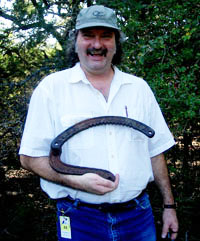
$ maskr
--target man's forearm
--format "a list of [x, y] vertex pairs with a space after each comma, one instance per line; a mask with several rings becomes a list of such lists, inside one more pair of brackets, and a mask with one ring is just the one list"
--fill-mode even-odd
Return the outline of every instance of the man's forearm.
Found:
[[70, 187], [79, 190], [101, 195], [112, 191], [117, 188], [119, 181], [119, 177], [117, 174], [115, 182], [110, 181], [103, 178], [96, 174], [90, 173], [85, 174], [80, 176], [76, 175], [68, 175], [62, 174], [57, 172], [52, 169], [49, 163], [49, 157], [33, 157], [22, 155], [20, 157], [20, 161], [23, 167], [28, 170], [34, 173], [47, 180], [61, 185]]
[[[153, 171], [154, 175], [154, 178], [157, 185], [160, 190], [163, 197], [163, 202], [166, 206], [166, 204], [170, 205], [174, 204], [174, 198], [172, 193], [170, 181], [168, 173], [168, 171], [165, 159], [163, 154], [161, 154], [151, 158]], [[171, 240], [175, 240], [177, 237], [178, 233], [178, 220], [176, 214], [176, 210], [172, 208], [164, 208], [163, 215], [163, 223], [162, 234], [162, 238], [166, 238], [168, 232], [171, 232]]]
[[153, 171], [155, 182], [158, 187], [160, 190], [163, 197], [163, 200], [164, 204], [174, 204], [174, 200], [171, 188], [171, 186], [168, 171], [165, 159], [163, 154], [160, 154], [156, 156], [152, 158], [151, 157]]
[[73, 183], [73, 177], [69, 175], [64, 175], [57, 172], [53, 170], [49, 164], [49, 157], [45, 156], [41, 157], [33, 157], [22, 155], [20, 157], [20, 161], [23, 167], [28, 170], [36, 174], [44, 179], [48, 180], [61, 185], [68, 186], [75, 188], [78, 188], [76, 182], [74, 181]]

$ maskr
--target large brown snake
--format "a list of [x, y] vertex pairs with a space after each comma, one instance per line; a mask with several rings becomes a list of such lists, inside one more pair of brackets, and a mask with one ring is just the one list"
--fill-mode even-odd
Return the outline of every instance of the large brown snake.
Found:
[[141, 132], [147, 136], [147, 137], [152, 138], [155, 133], [153, 129], [146, 125], [138, 121], [126, 117], [114, 116], [102, 116], [100, 117], [91, 118], [80, 122], [70, 127], [57, 136], [51, 143], [50, 160], [50, 166], [56, 171], [63, 174], [78, 175], [82, 175], [88, 173], [95, 173], [108, 180], [115, 181], [115, 176], [110, 172], [106, 170], [94, 168], [83, 167], [71, 165], [64, 163], [60, 160], [60, 156], [62, 152], [62, 145], [73, 136], [78, 133], [89, 128], [101, 125], [111, 124], [116, 125], [121, 125], [129, 127]]

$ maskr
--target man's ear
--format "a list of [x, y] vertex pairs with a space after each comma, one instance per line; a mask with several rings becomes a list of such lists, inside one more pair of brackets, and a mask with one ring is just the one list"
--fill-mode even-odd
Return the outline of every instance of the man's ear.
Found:
[[76, 41], [75, 43], [75, 47], [74, 45], [75, 53], [77, 53], [78, 54]]

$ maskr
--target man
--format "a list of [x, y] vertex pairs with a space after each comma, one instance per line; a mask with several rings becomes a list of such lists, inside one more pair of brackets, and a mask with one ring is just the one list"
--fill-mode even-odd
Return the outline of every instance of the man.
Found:
[[[178, 223], [174, 206], [174, 199], [172, 194], [165, 160], [162, 153], [174, 145], [174, 140], [165, 122], [152, 92], [146, 82], [141, 79], [122, 72], [114, 66], [120, 56], [120, 31], [117, 25], [117, 20], [113, 10], [98, 5], [81, 10], [77, 18], [76, 27], [75, 51], [80, 62], [72, 68], [52, 74], [44, 79], [35, 90], [32, 96], [20, 150], [20, 159], [23, 167], [35, 173], [41, 177], [41, 187], [52, 199], [57, 199], [58, 217], [58, 240], [64, 240], [86, 241], [93, 240], [125, 240], [156, 241], [155, 228], [152, 212], [147, 193], [145, 191], [147, 184], [154, 179], [161, 191], [164, 205], [162, 237], [166, 237], [169, 231], [172, 239], [176, 239], [178, 230]], [[88, 173], [80, 176], [60, 174], [52, 169], [49, 164], [50, 143], [62, 131], [81, 120], [93, 117], [111, 115], [128, 117], [141, 121], [155, 130], [155, 135], [151, 140], [139, 132], [126, 127], [107, 125], [91, 128], [76, 135], [63, 145], [61, 160], [73, 165], [99, 168], [111, 171], [116, 177], [114, 182], [104, 179], [96, 174]]]

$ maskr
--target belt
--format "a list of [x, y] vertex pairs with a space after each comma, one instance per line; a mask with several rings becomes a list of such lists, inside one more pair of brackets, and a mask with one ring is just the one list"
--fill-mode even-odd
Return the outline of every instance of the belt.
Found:
[[139, 199], [146, 193], [146, 190], [143, 190], [140, 195], [133, 199], [129, 201], [121, 203], [109, 203], [93, 204], [81, 201], [82, 200], [77, 199], [75, 200], [68, 196], [69, 197], [63, 198], [68, 202], [74, 204], [77, 208], [80, 207], [84, 207], [91, 208], [106, 212], [116, 212], [123, 211], [129, 209], [134, 209], [138, 204]]

